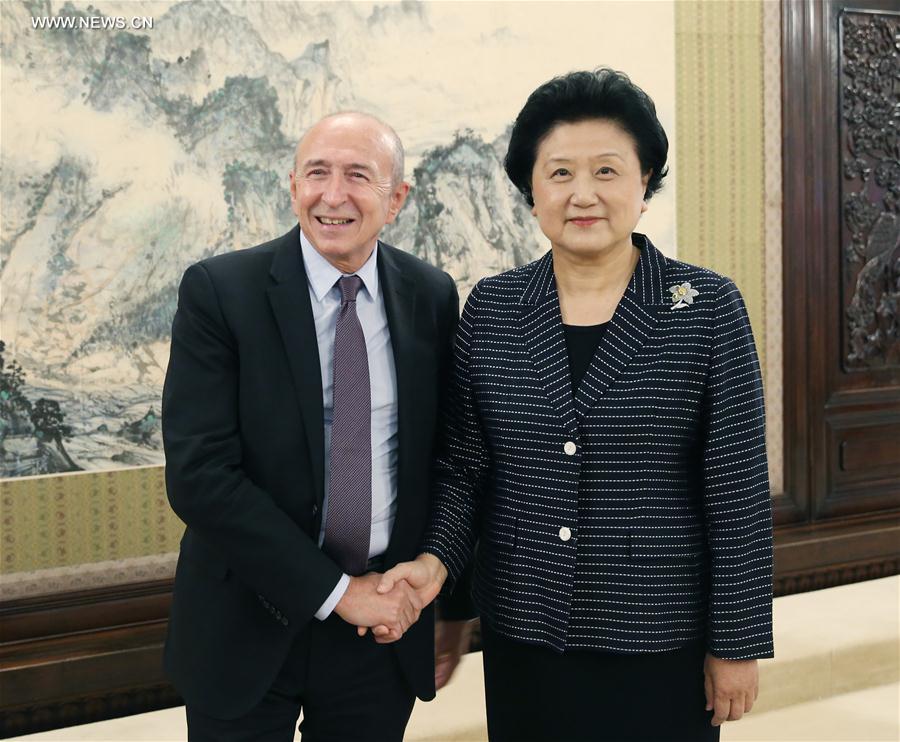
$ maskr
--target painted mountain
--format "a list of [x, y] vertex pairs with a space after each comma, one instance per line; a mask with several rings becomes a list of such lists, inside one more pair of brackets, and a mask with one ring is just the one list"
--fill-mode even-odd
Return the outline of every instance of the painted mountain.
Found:
[[[392, 120], [392, 112], [413, 106], [415, 82], [409, 80], [402, 101], [393, 84], [383, 97], [370, 83], [389, 40], [432, 33], [428, 6], [406, 2], [389, 4], [256, 2], [53, 3], [46, 1], [2, 3], [2, 155], [0, 159], [2, 319], [0, 367], [0, 475], [6, 477], [162, 463], [159, 402], [179, 279], [186, 266], [211, 254], [243, 248], [281, 234], [293, 224], [286, 181], [294, 143], [308, 125], [329, 111], [348, 108], [370, 110]], [[411, 127], [407, 143], [413, 170], [411, 200], [384, 238], [453, 274], [464, 296], [478, 278], [532, 260], [543, 250], [528, 210], [500, 168], [506, 137], [479, 133], [461, 117]], [[153, 17], [152, 31], [33, 29], [35, 17], [87, 17]], [[378, 101], [392, 99], [390, 111]]]

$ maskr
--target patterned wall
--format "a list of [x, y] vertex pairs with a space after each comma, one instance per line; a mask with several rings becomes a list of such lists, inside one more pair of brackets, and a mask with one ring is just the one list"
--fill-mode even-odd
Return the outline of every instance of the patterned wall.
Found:
[[734, 278], [745, 297], [763, 369], [768, 419], [767, 434], [772, 489], [776, 493], [783, 491], [781, 209], [780, 4], [771, 0], [738, 0], [726, 2], [687, 1], [676, 3], [676, 109], [679, 155], [677, 174], [678, 257], [713, 269]]
[[0, 496], [0, 582], [4, 599], [168, 577], [172, 575], [183, 526], [168, 506], [161, 467], [145, 467], [111, 471], [3, 480]]

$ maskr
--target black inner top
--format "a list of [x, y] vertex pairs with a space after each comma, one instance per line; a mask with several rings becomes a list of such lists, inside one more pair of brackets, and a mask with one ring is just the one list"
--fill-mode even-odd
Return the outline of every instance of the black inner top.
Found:
[[583, 377], [586, 372], [609, 323], [597, 324], [599, 325], [585, 326], [563, 325], [569, 360], [573, 392], [577, 390]]

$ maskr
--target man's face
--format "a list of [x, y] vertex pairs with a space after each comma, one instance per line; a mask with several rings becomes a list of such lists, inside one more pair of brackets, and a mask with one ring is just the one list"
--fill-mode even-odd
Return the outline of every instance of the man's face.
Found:
[[297, 147], [294, 171], [291, 175], [291, 203], [303, 232], [320, 254], [345, 273], [355, 272], [365, 263], [374, 248], [378, 235], [384, 226], [394, 221], [408, 194], [409, 184], [392, 182], [393, 154], [390, 140], [383, 126], [376, 121], [363, 116], [348, 114], [324, 119], [310, 129]]

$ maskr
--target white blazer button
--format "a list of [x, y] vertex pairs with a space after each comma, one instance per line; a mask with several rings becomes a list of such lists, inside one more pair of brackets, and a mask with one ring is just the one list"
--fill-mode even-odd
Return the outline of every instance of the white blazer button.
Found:
[[567, 455], [571, 456], [575, 454], [577, 450], [576, 444], [572, 441], [567, 441], [564, 445], [564, 451]]
[[569, 541], [572, 535], [571, 531], [568, 527], [562, 526], [559, 531], [559, 536], [562, 541], [565, 542]]

